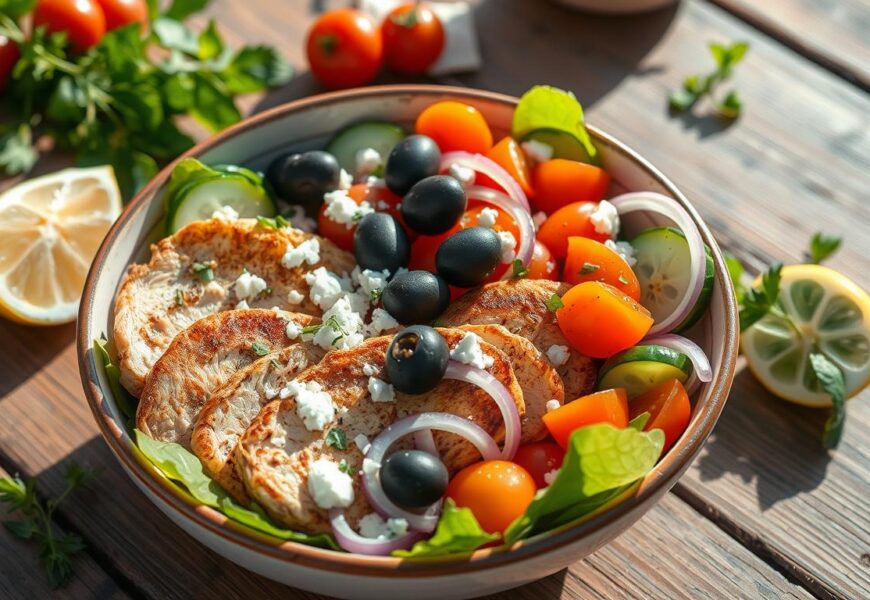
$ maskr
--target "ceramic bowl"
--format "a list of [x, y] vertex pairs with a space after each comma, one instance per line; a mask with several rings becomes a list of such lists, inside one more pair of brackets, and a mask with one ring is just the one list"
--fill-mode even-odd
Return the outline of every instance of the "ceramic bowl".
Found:
[[[738, 323], [734, 296], [719, 247], [695, 210], [673, 183], [633, 151], [605, 133], [589, 127], [606, 167], [621, 188], [632, 190], [654, 190], [673, 197], [687, 209], [711, 249], [717, 272], [710, 310], [691, 335], [707, 350], [715, 377], [696, 394], [691, 421], [685, 434], [640, 484], [632, 497], [603, 513], [519, 543], [509, 551], [482, 549], [465, 558], [420, 563], [334, 552], [278, 540], [243, 529], [171, 485], [138, 452], [123, 426], [123, 418], [91, 348], [94, 339], [112, 330], [112, 310], [115, 293], [129, 263], [148, 260], [149, 243], [159, 238], [162, 207], [159, 197], [173, 166], [169, 165], [150, 182], [128, 206], [106, 236], [90, 270], [80, 308], [77, 347], [84, 390], [104, 438], [129, 477], [156, 506], [187, 533], [233, 562], [277, 581], [303, 589], [344, 598], [454, 598], [473, 597], [518, 586], [559, 571], [613, 539], [639, 519], [671, 488], [702, 448], [724, 406], [732, 380], [737, 352]], [[275, 155], [294, 149], [322, 148], [332, 133], [344, 125], [364, 119], [386, 119], [410, 126], [423, 108], [439, 100], [454, 99], [477, 106], [492, 126], [497, 139], [509, 132], [516, 97], [455, 87], [406, 85], [365, 88], [306, 98], [263, 112], [201, 143], [186, 154], [210, 163], [236, 163], [263, 169]]]
[[552, 0], [555, 2], [573, 9], [590, 12], [609, 14], [631, 14], [647, 12], [660, 9], [678, 2], [680, 0]]

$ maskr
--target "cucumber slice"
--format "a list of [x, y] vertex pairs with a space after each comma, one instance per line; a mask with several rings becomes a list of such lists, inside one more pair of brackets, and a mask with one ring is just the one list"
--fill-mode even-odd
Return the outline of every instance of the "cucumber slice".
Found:
[[[684, 235], [679, 230], [669, 227], [658, 227], [643, 231], [631, 241], [637, 262], [633, 269], [638, 278], [641, 290], [641, 304], [648, 309], [657, 322], [662, 320], [673, 312], [687, 291], [691, 273], [691, 266], [689, 246]], [[703, 287], [698, 300], [684, 320], [675, 328], [674, 332], [684, 331], [690, 327], [702, 316], [708, 305], [712, 294], [714, 282], [714, 264], [709, 248], [705, 247], [705, 274]]]
[[688, 379], [692, 369], [691, 360], [685, 355], [673, 349], [656, 345], [641, 345], [628, 349], [606, 361], [599, 373], [598, 389], [624, 388], [631, 399], [670, 379], [676, 379], [683, 383]]
[[170, 234], [194, 221], [210, 219], [213, 212], [225, 206], [230, 206], [243, 218], [252, 218], [258, 216], [272, 217], [276, 212], [275, 204], [262, 186], [254, 184], [247, 175], [236, 173], [228, 173], [218, 176], [194, 180], [180, 188], [170, 201], [167, 219], [167, 227]]
[[553, 158], [559, 158], [573, 160], [598, 165], [599, 161], [590, 157], [583, 144], [572, 135], [565, 132], [553, 129], [538, 129], [530, 132], [523, 137], [522, 141], [534, 140], [548, 145], [553, 148], [554, 153]]
[[394, 146], [406, 136], [402, 128], [392, 123], [381, 121], [368, 121], [350, 125], [340, 130], [330, 141], [325, 150], [335, 156], [341, 168], [353, 174], [356, 170], [356, 155], [359, 150], [372, 148], [378, 152], [385, 161]]

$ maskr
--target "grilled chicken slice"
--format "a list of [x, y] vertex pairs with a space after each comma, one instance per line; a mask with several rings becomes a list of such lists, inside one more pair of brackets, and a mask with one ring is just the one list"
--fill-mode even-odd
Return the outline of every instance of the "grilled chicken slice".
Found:
[[152, 438], [161, 441], [178, 443], [189, 449], [193, 425], [201, 409], [212, 392], [224, 384], [234, 373], [259, 359], [265, 353], [274, 357], [274, 352], [295, 343], [285, 335], [288, 323], [293, 322], [304, 328], [315, 319], [309, 315], [264, 309], [246, 309], [229, 311], [205, 317], [178, 334], [148, 374], [137, 410], [137, 428]]
[[[229, 222], [213, 219], [192, 223], [152, 246], [152, 255], [148, 264], [131, 265], [118, 291], [115, 303], [114, 339], [118, 352], [121, 384], [136, 397], [140, 396], [147, 374], [178, 333], [203, 317], [236, 307], [240, 299], [233, 284], [245, 270], [265, 280], [269, 289], [246, 302], [251, 307], [269, 308], [274, 306], [319, 317], [323, 312], [309, 299], [309, 287], [304, 278], [305, 274], [321, 266], [339, 275], [348, 274], [355, 266], [354, 258], [326, 239], [294, 229], [273, 229], [261, 227], [254, 219], [241, 219]], [[290, 268], [281, 265], [286, 249], [313, 239], [319, 242], [319, 262]], [[202, 265], [210, 265], [214, 280], [205, 282], [205, 272], [196, 272]], [[289, 291], [295, 291], [305, 296], [299, 304], [288, 302]]]
[[[548, 310], [545, 303], [554, 294], [562, 295], [570, 288], [569, 284], [545, 280], [512, 279], [488, 284], [470, 291], [452, 303], [439, 319], [439, 323], [448, 327], [456, 327], [469, 324], [489, 324], [502, 325], [510, 332], [528, 339], [545, 355], [551, 346], [557, 345], [571, 348], [560, 329], [553, 313]], [[571, 349], [567, 363], [555, 367], [563, 382], [565, 399], [570, 401], [594, 391], [597, 372], [595, 361]]]
[[[323, 457], [338, 463], [345, 460], [351, 473], [358, 473], [362, 466], [363, 453], [353, 440], [361, 434], [372, 440], [389, 425], [405, 415], [433, 411], [447, 412], [467, 418], [480, 426], [498, 441], [504, 438], [503, 418], [494, 401], [482, 390], [470, 384], [445, 380], [429, 393], [413, 396], [396, 393], [394, 402], [373, 402], [368, 389], [370, 371], [378, 378], [384, 378], [385, 353], [391, 337], [371, 338], [356, 348], [329, 352], [318, 365], [308, 369], [296, 378], [296, 382], [316, 382], [331, 395], [337, 409], [336, 419], [321, 430], [309, 431], [298, 414], [295, 398], [290, 397], [268, 403], [241, 438], [235, 454], [240, 473], [251, 497], [261, 504], [274, 519], [288, 527], [314, 533], [330, 531], [327, 511], [316, 505], [308, 490], [307, 483], [309, 465]], [[451, 474], [481, 458], [470, 442], [452, 434], [435, 431], [435, 441], [441, 457]], [[521, 415], [524, 411], [522, 393], [506, 355], [491, 345], [481, 341], [481, 350], [495, 360], [489, 372], [505, 385], [514, 398]], [[372, 510], [366, 500], [359, 475], [354, 475], [355, 501], [345, 512], [352, 526]], [[326, 434], [333, 428], [343, 429], [348, 442], [344, 451], [325, 443]], [[453, 329], [439, 329], [452, 349], [467, 332]]]

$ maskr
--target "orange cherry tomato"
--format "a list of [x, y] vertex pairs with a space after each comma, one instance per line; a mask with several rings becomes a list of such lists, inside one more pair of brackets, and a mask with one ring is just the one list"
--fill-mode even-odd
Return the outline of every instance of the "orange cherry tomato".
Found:
[[383, 44], [379, 28], [371, 17], [357, 10], [346, 8], [326, 12], [317, 19], [308, 33], [306, 45], [307, 56], [313, 76], [326, 87], [335, 88], [344, 88], [364, 85], [373, 80], [380, 68], [383, 61]]
[[678, 380], [674, 379], [665, 382], [639, 396], [632, 399], [630, 407], [630, 418], [634, 418], [645, 412], [649, 412], [651, 416], [643, 430], [661, 429], [665, 435], [665, 442], [662, 453], [666, 452], [677, 440], [685, 430], [688, 425], [692, 410], [688, 395], [683, 386]]
[[482, 114], [474, 107], [455, 101], [442, 101], [427, 107], [418, 117], [416, 123], [416, 133], [431, 137], [437, 143], [442, 153], [454, 151], [464, 151], [475, 153], [486, 154], [492, 146], [493, 140], [491, 131]]
[[105, 18], [107, 32], [108, 31], [133, 23], [140, 23], [140, 29], [144, 29], [148, 21], [148, 9], [145, 0], [96, 0], [98, 5], [102, 8]]
[[[500, 141], [490, 149], [486, 156], [492, 160], [507, 171], [519, 185], [528, 198], [533, 196], [529, 167], [524, 152], [513, 138], [507, 136]], [[497, 185], [491, 178], [479, 173], [475, 179], [476, 184], [504, 191], [501, 186]]]
[[450, 482], [445, 495], [454, 500], [457, 506], [470, 508], [483, 529], [490, 533], [502, 532], [518, 517], [522, 515], [533, 498], [537, 489], [533, 478], [524, 468], [510, 461], [498, 460], [488, 460], [470, 465], [458, 473]]
[[636, 344], [646, 335], [654, 321], [648, 310], [633, 299], [614, 287], [602, 282], [585, 282], [571, 288], [561, 299], [564, 306], [555, 312], [561, 330], [574, 349], [587, 356], [594, 358], [607, 358]]
[[594, 226], [590, 220], [590, 214], [596, 208], [596, 203], [578, 202], [563, 207], [548, 217], [541, 226], [538, 232], [538, 238], [545, 244], [555, 257], [561, 260], [566, 257], [568, 248], [568, 238], [574, 236], [586, 237], [602, 242], [611, 239], [609, 235], [596, 232]]
[[103, 11], [98, 4], [90, 0], [39, 0], [33, 14], [33, 28], [44, 26], [49, 33], [66, 32], [68, 40], [75, 51], [83, 52], [95, 45], [102, 39], [106, 31], [106, 20]]
[[636, 301], [640, 301], [640, 286], [637, 278], [630, 266], [617, 252], [594, 240], [582, 237], [569, 237], [568, 242], [568, 252], [563, 272], [562, 280], [572, 284], [577, 284], [587, 281], [600, 281], [611, 285], [629, 296]]
[[[352, 186], [347, 192], [348, 196], [359, 205], [364, 201], [368, 202], [377, 212], [386, 212], [399, 220], [408, 234], [411, 235], [411, 231], [403, 222], [398, 206], [401, 202], [401, 198], [384, 186], [375, 186], [364, 183], [360, 183]], [[353, 240], [356, 224], [349, 228], [343, 223], [338, 223], [325, 215], [326, 204], [323, 204], [318, 213], [318, 233], [332, 241], [341, 248], [349, 252], [353, 252]]]
[[5, 89], [15, 65], [18, 61], [20, 57], [20, 52], [16, 43], [4, 36], [0, 35], [0, 93]]
[[527, 266], [527, 278], [532, 279], [546, 279], [555, 281], [558, 280], [558, 268], [556, 262], [549, 251], [546, 246], [536, 239], [531, 260]]
[[546, 481], [546, 475], [556, 469], [561, 467], [565, 453], [560, 446], [552, 442], [539, 442], [522, 445], [517, 451], [513, 459], [514, 462], [524, 468], [532, 477], [536, 485], [540, 489], [549, 485]]
[[549, 214], [568, 204], [576, 202], [598, 202], [603, 198], [610, 184], [610, 175], [601, 168], [585, 163], [564, 159], [553, 159], [537, 165], [532, 174], [532, 184], [535, 191], [534, 203], [537, 208]]
[[443, 26], [439, 18], [427, 4], [407, 3], [394, 8], [385, 18], [381, 26], [385, 60], [388, 67], [402, 74], [416, 75], [424, 73], [437, 61], [444, 47], [445, 36]]
[[620, 388], [601, 391], [587, 395], [570, 402], [555, 410], [544, 414], [542, 419], [553, 437], [562, 448], [568, 448], [570, 436], [574, 431], [584, 426], [602, 423], [609, 423], [619, 428], [623, 428], [627, 426], [629, 419], [628, 399], [625, 390]]

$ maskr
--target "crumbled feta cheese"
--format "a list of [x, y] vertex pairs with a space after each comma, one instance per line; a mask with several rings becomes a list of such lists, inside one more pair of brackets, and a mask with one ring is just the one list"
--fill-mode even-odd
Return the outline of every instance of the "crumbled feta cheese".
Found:
[[265, 397], [269, 400], [274, 399], [278, 395], [279, 391], [273, 386], [267, 382], [263, 386], [263, 392]]
[[313, 238], [305, 240], [297, 246], [288, 245], [282, 258], [282, 265], [286, 268], [295, 268], [300, 266], [304, 263], [311, 265], [316, 264], [320, 259], [320, 245], [317, 238]]
[[456, 163], [454, 163], [449, 166], [448, 171], [449, 175], [458, 180], [463, 187], [467, 187], [473, 184], [476, 178], [476, 174], [473, 169]]
[[392, 385], [384, 381], [373, 376], [370, 376], [368, 383], [368, 390], [371, 396], [372, 402], [391, 402], [395, 401], [394, 389]]
[[231, 205], [225, 205], [218, 209], [217, 209], [212, 213], [211, 218], [221, 221], [231, 221], [239, 219], [239, 214]]
[[370, 376], [375, 375], [378, 371], [377, 367], [368, 363], [365, 363], [362, 368], [362, 371], [365, 376]]
[[511, 232], [502, 231], [497, 233], [501, 246], [501, 259], [502, 263], [511, 263], [516, 258], [516, 254], [515, 250], [516, 246], [516, 239]]
[[627, 262], [629, 266], [634, 266], [638, 263], [635, 257], [635, 249], [629, 242], [621, 241], [615, 242], [611, 240], [606, 240], [604, 245], [617, 253]]
[[292, 380], [279, 391], [279, 396], [283, 399], [290, 397], [296, 397], [296, 412], [309, 431], [323, 430], [325, 426], [332, 422], [335, 417], [335, 406], [329, 393], [324, 391], [318, 382], [300, 382], [296, 380]]
[[537, 163], [545, 162], [552, 159], [554, 154], [554, 150], [552, 146], [536, 140], [529, 140], [521, 144], [521, 145], [527, 157]]
[[399, 323], [385, 310], [381, 308], [375, 308], [372, 313], [370, 323], [367, 330], [368, 335], [372, 337], [382, 332], [398, 327]]
[[536, 231], [539, 230], [542, 225], [547, 219], [547, 215], [541, 211], [537, 211], [532, 217], [533, 224]]
[[286, 326], [285, 333], [287, 338], [291, 340], [295, 340], [300, 336], [302, 332], [302, 328], [299, 324], [294, 321], [289, 321]]
[[336, 275], [328, 270], [324, 267], [319, 267], [313, 271], [308, 273], [304, 277], [306, 282], [310, 288], [310, 299], [323, 310], [331, 308], [335, 303], [344, 293], [341, 279]]
[[357, 281], [362, 291], [372, 302], [378, 298], [385, 287], [390, 276], [389, 270], [375, 271], [367, 269], [360, 272], [356, 269], [355, 273]]
[[480, 348], [478, 336], [472, 332], [467, 332], [457, 345], [450, 352], [450, 357], [462, 363], [470, 365], [480, 369], [486, 369], [492, 366], [494, 362], [493, 358], [483, 353], [482, 349]]
[[339, 175], [339, 190], [346, 190], [353, 186], [353, 179], [352, 175], [342, 168]]
[[382, 517], [376, 513], [369, 513], [360, 519], [358, 526], [360, 535], [367, 538], [381, 540], [391, 539], [405, 535], [408, 530], [408, 521], [402, 518], [390, 518], [385, 521]]
[[307, 232], [315, 232], [317, 224], [315, 220], [306, 216], [306, 213], [303, 207], [299, 205], [291, 205], [288, 218], [292, 227]]
[[344, 297], [348, 300], [352, 311], [361, 315], [361, 317], [368, 312], [371, 299], [370, 295], [365, 295], [359, 291], [352, 293], [346, 293]]
[[363, 434], [359, 434], [354, 437], [354, 442], [362, 453], [366, 454], [370, 446], [370, 442], [367, 436]]
[[335, 348], [342, 349], [351, 348], [360, 344], [364, 338], [362, 331], [364, 326], [362, 318], [359, 313], [354, 311], [348, 296], [344, 296], [337, 300], [323, 315], [323, 324], [314, 335], [312, 341], [321, 347], [328, 350]]
[[564, 365], [570, 359], [570, 351], [568, 347], [563, 345], [551, 345], [547, 351], [547, 356], [551, 364], [556, 367]]
[[602, 200], [590, 214], [590, 221], [594, 227], [597, 233], [608, 235], [612, 237], [618, 233], [620, 225], [619, 215], [615, 207], [608, 201]]
[[249, 305], [246, 300], [241, 300], [235, 305], [235, 309], [239, 310], [248, 309], [250, 308]]
[[558, 467], [544, 474], [544, 480], [547, 485], [552, 485], [556, 478], [560, 470]]
[[324, 200], [326, 207], [323, 214], [331, 220], [337, 223], [345, 225], [346, 229], [351, 229], [365, 216], [374, 212], [372, 207], [366, 200], [358, 204], [349, 196], [345, 190], [336, 190], [338, 191], [329, 192], [324, 195]]
[[376, 475], [381, 467], [380, 463], [370, 459], [364, 457], [362, 465], [362, 470], [365, 475], [372, 477]]
[[392, 537], [400, 537], [406, 534], [408, 530], [409, 524], [407, 520], [403, 518], [389, 518], [387, 521], [387, 527]]
[[354, 500], [353, 480], [349, 475], [343, 472], [335, 462], [323, 458], [311, 463], [308, 474], [308, 490], [314, 501], [320, 508], [329, 510], [336, 507], [345, 508], [351, 505]]
[[383, 164], [383, 160], [379, 152], [373, 148], [364, 148], [357, 151], [355, 155], [355, 170], [357, 177], [366, 177], [374, 172]]
[[498, 217], [499, 213], [496, 209], [485, 207], [481, 211], [478, 215], [478, 225], [482, 227], [491, 228], [493, 227]]
[[289, 290], [287, 297], [287, 301], [289, 304], [296, 305], [300, 304], [305, 298], [304, 294], [296, 290]]
[[545, 406], [547, 412], [551, 412], [556, 410], [561, 407], [561, 403], [555, 399], [551, 399], [546, 402]]
[[269, 287], [263, 278], [248, 272], [243, 272], [236, 280], [234, 284], [234, 290], [237, 298], [240, 300], [252, 299]]

